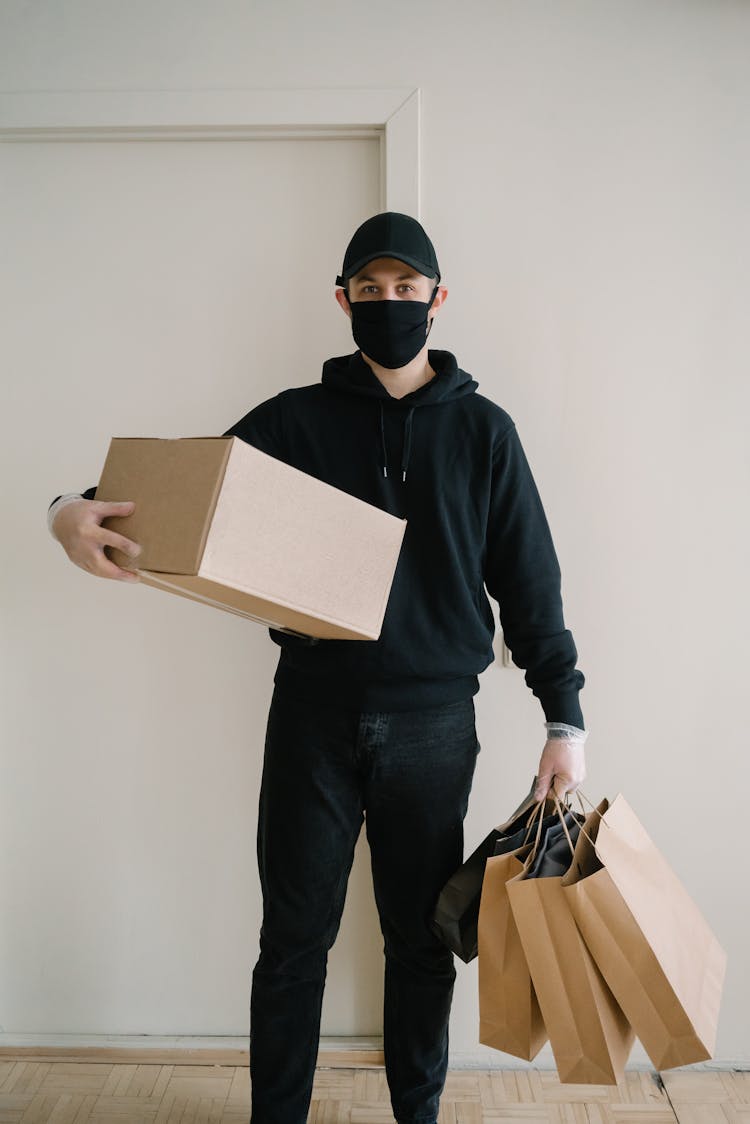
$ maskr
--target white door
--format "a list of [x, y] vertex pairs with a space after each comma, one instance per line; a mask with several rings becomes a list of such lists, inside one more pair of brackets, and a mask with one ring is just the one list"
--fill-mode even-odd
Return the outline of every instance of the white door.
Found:
[[[3, 1024], [9, 1031], [47, 1032], [248, 1035], [251, 968], [257, 958], [261, 905], [255, 846], [264, 732], [278, 648], [259, 624], [144, 586], [96, 579], [71, 564], [46, 530], [46, 508], [55, 495], [96, 485], [111, 436], [188, 436], [220, 434], [257, 403], [285, 387], [318, 381], [324, 359], [356, 349], [348, 320], [332, 296], [348, 239], [360, 222], [380, 208], [379, 140], [364, 138], [230, 141], [34, 142], [2, 146], [2, 451], [5, 500], [3, 728]], [[340, 936], [330, 955], [321, 1033], [346, 1035], [382, 1033], [382, 950], [364, 830], [359, 839]]]

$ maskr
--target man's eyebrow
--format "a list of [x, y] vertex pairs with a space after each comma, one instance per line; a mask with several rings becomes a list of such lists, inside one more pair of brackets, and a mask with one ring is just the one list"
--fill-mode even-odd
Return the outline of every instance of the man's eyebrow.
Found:
[[[419, 275], [415, 272], [410, 272], [399, 275], [396, 279], [398, 281], [416, 278]], [[365, 275], [354, 277], [355, 282], [358, 283], [365, 281], [370, 282], [377, 283], [375, 278]]]

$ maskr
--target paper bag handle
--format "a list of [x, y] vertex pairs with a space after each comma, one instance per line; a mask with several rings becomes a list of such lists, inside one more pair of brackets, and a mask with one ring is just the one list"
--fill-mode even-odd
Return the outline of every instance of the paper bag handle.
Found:
[[555, 802], [557, 812], [570, 848], [572, 856], [575, 852], [575, 849], [573, 844], [564, 818], [564, 814], [561, 810], [561, 806], [557, 794], [553, 791], [553, 798]]
[[581, 798], [582, 796], [589, 805], [592, 811], [599, 816], [601, 824], [603, 824], [608, 830], [611, 825], [605, 820], [603, 815], [599, 811], [585, 795], [580, 789], [575, 791], [579, 798], [579, 802], [583, 813], [587, 815], [586, 810], [583, 805]]
[[[575, 849], [562, 814], [558, 806], [557, 811], [572, 853], [575, 854]], [[579, 824], [579, 832], [583, 834], [595, 851], [595, 844], [584, 828], [583, 824]], [[596, 808], [592, 804], [592, 809], [596, 814], [600, 816], [600, 820], [606, 827], [610, 827]], [[582, 802], [579, 797], [579, 801], [584, 816], [586, 816], [586, 811]], [[556, 803], [558, 803], [556, 795], [553, 793]]]
[[[534, 819], [538, 815], [539, 816], [535, 838], [530, 852], [526, 860], [526, 866], [531, 865], [539, 846], [542, 824], [544, 819], [543, 808], [549, 796], [545, 796], [541, 800], [537, 802], [529, 818], [526, 834], [522, 846], [526, 845]], [[556, 793], [552, 792], [552, 797], [555, 802], [557, 812], [561, 819], [569, 842], [572, 847], [563, 816], [560, 812], [560, 803]], [[568, 810], [571, 806], [566, 802], [565, 806]]]

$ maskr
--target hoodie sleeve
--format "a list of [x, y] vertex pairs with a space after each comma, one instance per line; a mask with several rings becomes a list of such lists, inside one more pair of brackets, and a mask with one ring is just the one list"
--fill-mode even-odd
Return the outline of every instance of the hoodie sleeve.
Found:
[[493, 449], [491, 489], [483, 576], [488, 591], [497, 601], [505, 641], [517, 666], [525, 670], [525, 682], [540, 701], [547, 721], [563, 722], [582, 729], [584, 725], [578, 694], [585, 681], [583, 673], [576, 669], [577, 653], [572, 634], [564, 625], [561, 591], [561, 572], [542, 502], [516, 428], [513, 424]]

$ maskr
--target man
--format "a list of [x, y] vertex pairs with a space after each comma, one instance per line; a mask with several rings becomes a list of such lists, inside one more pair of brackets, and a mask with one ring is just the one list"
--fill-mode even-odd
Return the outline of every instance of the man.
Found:
[[[478, 385], [449, 352], [426, 347], [434, 316], [447, 298], [432, 242], [415, 218], [388, 211], [361, 224], [346, 251], [335, 297], [351, 321], [357, 352], [325, 361], [320, 382], [284, 390], [255, 407], [227, 431], [296, 467], [408, 521], [379, 640], [316, 640], [269, 629], [280, 650], [267, 726], [256, 846], [264, 907], [259, 958], [253, 971], [250, 1035], [252, 1124], [302, 1124], [307, 1119], [317, 1054], [327, 955], [338, 931], [355, 844], [365, 821], [385, 953], [384, 1052], [393, 1112], [399, 1124], [435, 1124], [448, 1064], [448, 1027], [455, 973], [452, 955], [428, 924], [440, 890], [463, 860], [463, 826], [478, 753], [474, 703], [479, 673], [493, 661], [494, 616], [484, 588], [497, 599], [505, 640], [545, 713], [547, 737], [538, 770], [537, 799], [553, 784], [559, 796], [583, 781], [585, 729], [577, 695], [584, 683], [571, 633], [564, 628], [558, 563], [543, 508], [513, 421], [503, 409], [476, 391]], [[138, 550], [126, 537], [100, 527], [104, 516], [132, 512], [132, 503], [96, 503], [93, 489], [59, 498], [50, 509], [50, 526], [73, 562], [99, 576], [134, 581], [102, 554], [105, 544]]]

